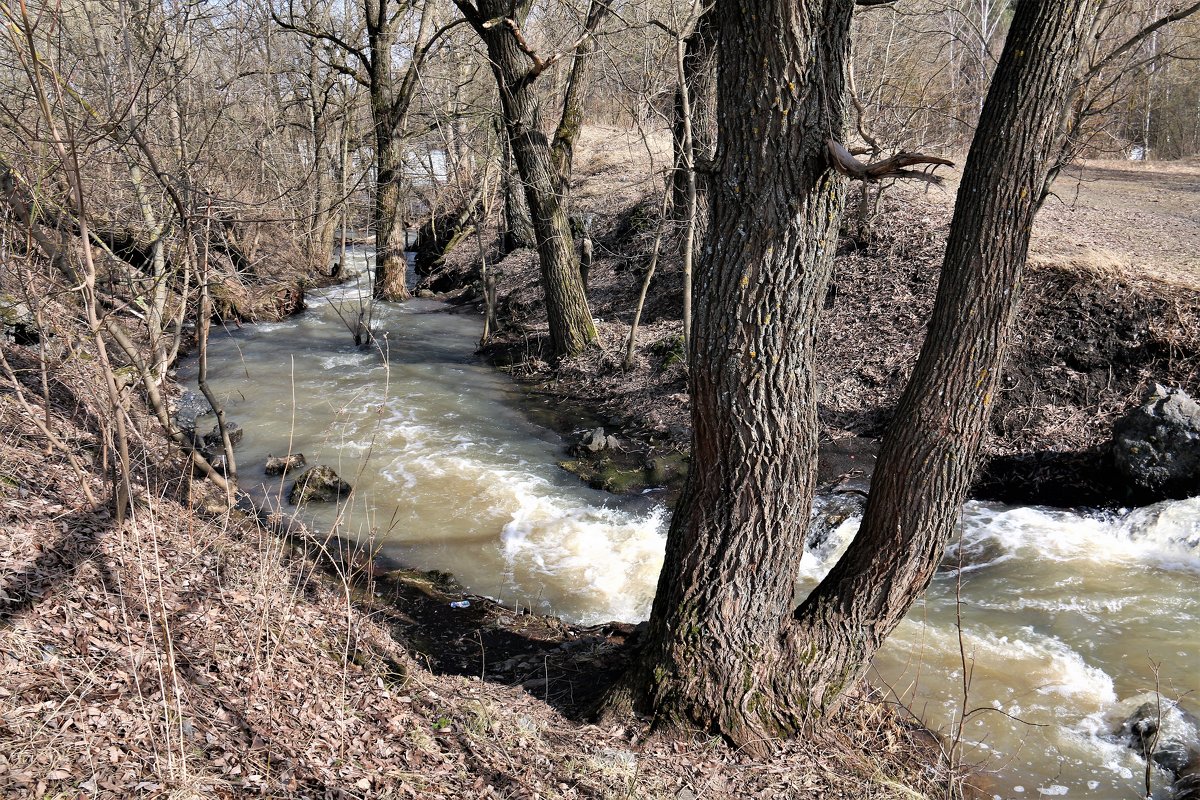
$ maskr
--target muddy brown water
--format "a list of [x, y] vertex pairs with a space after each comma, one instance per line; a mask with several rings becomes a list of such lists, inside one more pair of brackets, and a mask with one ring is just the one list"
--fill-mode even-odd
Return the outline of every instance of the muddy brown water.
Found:
[[[587, 488], [555, 465], [563, 453], [559, 437], [529, 420], [511, 381], [473, 358], [481, 322], [472, 315], [447, 314], [439, 302], [424, 299], [375, 309], [376, 344], [356, 348], [346, 323], [370, 294], [364, 279], [309, 295], [309, 311], [283, 322], [250, 326], [215, 336], [210, 347], [210, 381], [246, 435], [238, 454], [242, 484], [278, 496], [292, 481], [264, 476], [266, 455], [302, 451], [311, 463], [331, 464], [356, 490], [342, 506], [311, 507], [301, 513], [313, 525], [375, 542], [393, 557], [414, 567], [450, 571], [471, 592], [580, 623], [642, 620], [648, 613], [661, 563], [668, 514], [652, 492], [641, 498], [620, 498]], [[987, 794], [999, 799], [1058, 796], [1121, 799], [1142, 796], [1144, 762], [1112, 731], [1154, 692], [1200, 706], [1200, 498], [1123, 512], [1090, 513], [969, 503], [960, 535], [929, 590], [876, 659], [873, 679], [930, 726], [952, 737], [960, 728], [961, 757], [992, 772]], [[853, 535], [859, 520], [851, 517], [803, 560], [799, 585], [811, 588], [830, 567]], [[1194, 737], [1198, 733], [1167, 706], [1165, 736]], [[1169, 775], [1155, 769], [1151, 774], [1155, 798], [1169, 798]], [[367, 254], [355, 252], [360, 269]]]

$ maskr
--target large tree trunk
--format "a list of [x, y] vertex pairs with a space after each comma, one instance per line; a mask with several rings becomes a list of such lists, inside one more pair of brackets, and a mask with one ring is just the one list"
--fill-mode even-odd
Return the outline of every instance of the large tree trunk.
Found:
[[499, 89], [502, 110], [518, 172], [523, 181], [539, 254], [552, 347], [556, 358], [575, 355], [597, 337], [583, 287], [565, 206], [565, 197], [559, 192], [560, 180], [553, 166], [549, 140], [541, 129], [538, 101], [531, 85], [537, 76], [536, 63], [522, 49], [512, 27], [496, 20], [509, 19], [513, 27], [518, 23], [508, 17], [512, 4], [503, 0], [486, 0], [478, 5], [479, 20], [467, 4], [460, 5], [486, 45]]
[[1032, 223], [1045, 192], [1047, 176], [1059, 147], [1089, 4], [1083, 0], [1024, 0], [1019, 4], [967, 161], [949, 237], [938, 295], [923, 350], [884, 441], [860, 533], [834, 569], [796, 612], [798, 634], [809, 650], [801, 670], [815, 706], [831, 706], [842, 689], [860, 680], [877, 648], [929, 583], [958, 519], [977, 462], [1018, 301]]
[[842, 180], [828, 167], [823, 140], [841, 130], [851, 1], [845, 0], [748, 0], [719, 3], [713, 14], [720, 53], [717, 170], [711, 181], [711, 219], [696, 279], [696, 314], [689, 379], [693, 408], [692, 466], [668, 535], [666, 555], [643, 653], [610, 701], [651, 710], [660, 722], [715, 731], [754, 751], [762, 751], [765, 740], [794, 732], [806, 720], [806, 700], [794, 678], [803, 657], [787, 634], [814, 487], [817, 443], [816, 378], [812, 366], [817, 321], [829, 277], [843, 201]]

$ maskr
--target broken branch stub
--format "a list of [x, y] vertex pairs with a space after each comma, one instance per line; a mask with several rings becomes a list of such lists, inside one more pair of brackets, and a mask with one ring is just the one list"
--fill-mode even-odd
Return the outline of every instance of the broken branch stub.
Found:
[[[922, 180], [939, 185], [944, 179], [933, 172], [938, 166], [955, 167], [954, 162], [939, 157], [918, 153], [901, 152], [882, 160], [865, 164], [859, 160], [841, 144], [831, 138], [826, 140], [827, 148], [831, 164], [836, 171], [853, 179], [874, 182], [890, 178], [901, 178]], [[925, 169], [919, 170], [906, 169], [918, 165], [925, 165]]]

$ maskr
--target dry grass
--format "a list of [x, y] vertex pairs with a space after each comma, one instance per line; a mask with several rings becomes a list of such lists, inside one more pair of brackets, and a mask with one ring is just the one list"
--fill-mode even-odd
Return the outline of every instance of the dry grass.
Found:
[[1036, 263], [1087, 268], [1097, 262], [1104, 268], [1115, 270], [1122, 279], [1149, 279], [1185, 288], [1200, 289], [1200, 165], [1195, 160], [1178, 162], [1088, 161], [1060, 176], [1054, 187], [1055, 195], [1048, 200], [1035, 226], [1033, 250]]

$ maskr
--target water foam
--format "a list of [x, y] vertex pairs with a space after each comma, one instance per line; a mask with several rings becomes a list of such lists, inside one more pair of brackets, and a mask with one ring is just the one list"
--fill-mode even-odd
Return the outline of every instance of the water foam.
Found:
[[612, 620], [634, 622], [648, 617], [656, 579], [661, 568], [665, 543], [666, 510], [661, 507], [641, 516], [605, 506], [581, 505], [573, 498], [559, 496], [538, 479], [509, 483], [510, 499], [516, 505], [501, 532], [502, 550], [515, 583], [519, 572], [527, 571], [553, 578], [564, 600], [588, 611], [571, 615], [580, 623], [591, 624]]
[[[969, 502], [964, 508], [960, 538], [954, 537], [947, 547], [944, 565], [957, 568], [961, 552], [962, 573], [968, 573], [1024, 557], [1061, 561], [1089, 561], [1098, 563], [1137, 562], [1162, 568], [1200, 570], [1200, 497], [1121, 513], [1099, 512], [1084, 513], [1037, 507], [1009, 507], [991, 503]], [[801, 565], [801, 580], [817, 581], [831, 568], [855, 536], [862, 518], [853, 515], [842, 522], [817, 548], [807, 551]], [[818, 498], [816, 514], [830, 499]]]
[[[962, 548], [965, 562], [972, 565], [996, 558], [995, 547], [999, 547], [1001, 555], [1022, 554], [1041, 559], [1102, 563], [1135, 562], [1160, 568], [1200, 571], [1200, 497], [1187, 500], [1165, 502], [1149, 507], [1121, 513], [1099, 512], [1084, 513], [1036, 507], [1007, 507], [982, 503], [968, 503], [964, 511]], [[958, 543], [953, 543], [947, 552], [948, 561], [957, 556]]]

